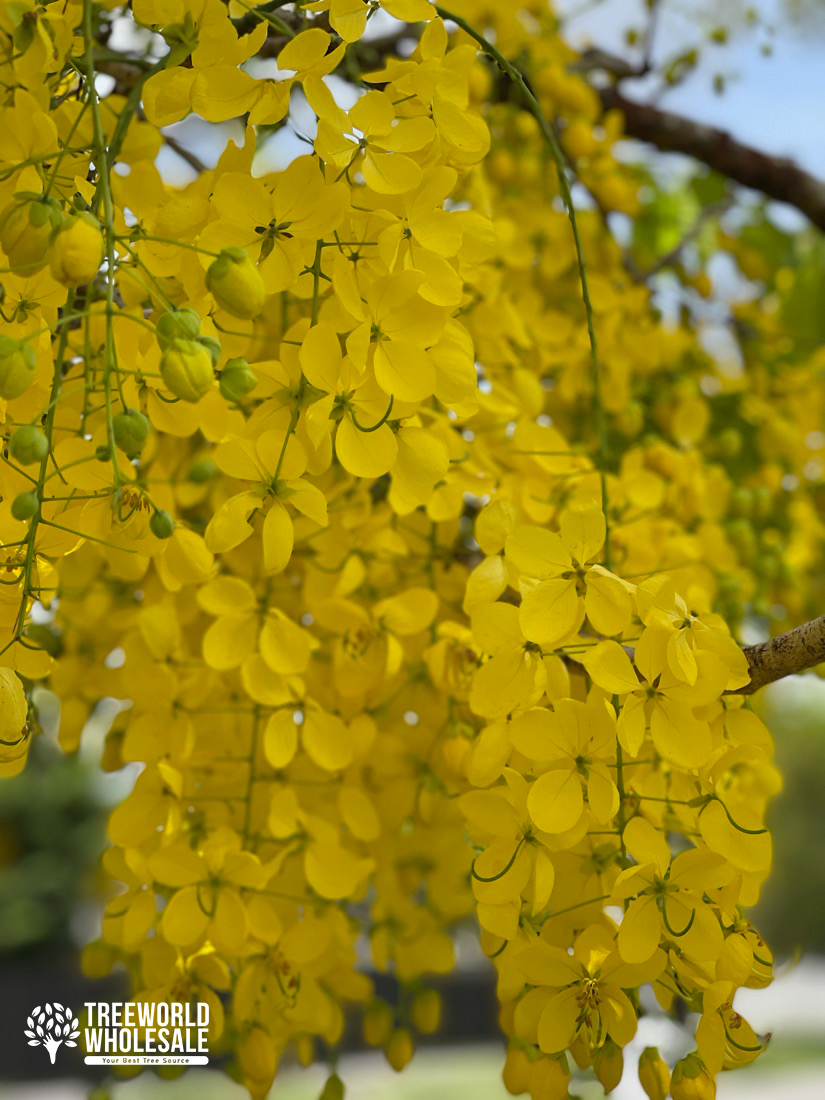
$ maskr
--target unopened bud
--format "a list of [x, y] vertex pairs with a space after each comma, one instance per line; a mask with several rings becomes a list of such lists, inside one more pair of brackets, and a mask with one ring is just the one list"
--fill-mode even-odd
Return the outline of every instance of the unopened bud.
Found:
[[438, 1030], [441, 1020], [442, 1001], [438, 991], [434, 989], [426, 989], [417, 993], [412, 1002], [410, 1013], [412, 1023], [419, 1033], [426, 1035], [434, 1034]]
[[36, 359], [34, 351], [28, 343], [0, 334], [0, 397], [10, 400], [23, 394], [35, 379]]
[[154, 513], [151, 518], [149, 524], [151, 532], [159, 539], [165, 539], [169, 538], [173, 535], [175, 528], [175, 523], [173, 518], [168, 512], [159, 510]]
[[56, 201], [28, 192], [23, 192], [16, 195], [0, 214], [0, 244], [12, 268], [21, 269], [23, 274], [31, 275], [45, 266], [52, 233], [61, 221], [60, 209]]
[[670, 1073], [667, 1065], [662, 1058], [657, 1048], [653, 1047], [646, 1047], [640, 1056], [638, 1068], [638, 1076], [645, 1093], [652, 1100], [666, 1100], [670, 1087]]
[[197, 338], [200, 332], [201, 319], [197, 312], [189, 308], [166, 311], [158, 319], [156, 326], [156, 337], [159, 345], [163, 351], [176, 340], [193, 340]]
[[621, 1081], [624, 1067], [623, 1051], [613, 1040], [608, 1037], [602, 1046], [595, 1051], [593, 1057], [593, 1066], [595, 1074], [606, 1094], [614, 1090]]
[[401, 1072], [412, 1058], [414, 1051], [414, 1045], [410, 1031], [406, 1028], [397, 1028], [392, 1032], [385, 1048], [385, 1055], [391, 1067], [397, 1072]]
[[26, 521], [32, 518], [37, 514], [39, 507], [38, 499], [35, 493], [31, 492], [18, 494], [12, 502], [10, 510], [13, 518], [19, 521]]
[[262, 277], [244, 250], [239, 248], [228, 248], [223, 250], [207, 270], [206, 283], [217, 304], [237, 318], [248, 320], [258, 315], [262, 308], [266, 293]]
[[692, 1053], [679, 1060], [674, 1067], [671, 1079], [671, 1093], [673, 1100], [715, 1100], [716, 1092], [716, 1086], [714, 1078], [708, 1073], [707, 1069], [698, 1054]]
[[91, 214], [83, 213], [65, 218], [53, 238], [50, 265], [53, 277], [66, 287], [76, 287], [90, 283], [98, 272], [104, 256], [104, 242], [99, 223]]
[[188, 473], [187, 478], [190, 482], [197, 484], [205, 484], [214, 478], [218, 472], [218, 468], [215, 463], [208, 459], [204, 459], [193, 464]]
[[319, 1100], [344, 1100], [345, 1092], [344, 1084], [340, 1077], [336, 1074], [332, 1074], [327, 1080], [320, 1095]]
[[142, 450], [148, 436], [150, 427], [148, 419], [139, 411], [127, 409], [113, 418], [112, 425], [113, 434], [116, 445], [121, 450], [129, 457], [136, 455]]
[[190, 340], [176, 340], [161, 354], [160, 371], [164, 384], [177, 397], [190, 403], [198, 403], [211, 388], [214, 381], [214, 374], [212, 362], [208, 352], [200, 343]]
[[228, 401], [234, 403], [240, 402], [245, 397], [257, 386], [257, 378], [244, 358], [236, 358], [228, 361], [220, 375], [219, 388], [222, 396]]
[[365, 1008], [363, 1019], [363, 1033], [365, 1042], [370, 1046], [375, 1047], [382, 1046], [387, 1040], [393, 1027], [393, 1013], [391, 1007], [385, 1001], [374, 1000]]
[[48, 455], [49, 447], [49, 441], [45, 434], [38, 428], [32, 425], [24, 425], [16, 430], [9, 440], [9, 452], [14, 461], [24, 466], [33, 465], [40, 462]]

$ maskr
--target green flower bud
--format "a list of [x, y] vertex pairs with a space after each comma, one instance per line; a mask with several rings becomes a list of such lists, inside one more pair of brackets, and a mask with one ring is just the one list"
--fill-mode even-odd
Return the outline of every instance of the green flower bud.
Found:
[[56, 202], [28, 192], [21, 192], [0, 212], [0, 244], [12, 268], [22, 268], [24, 274], [32, 274], [45, 266], [52, 233], [61, 221], [60, 207]]
[[15, 497], [11, 505], [11, 513], [14, 518], [19, 521], [25, 521], [34, 517], [37, 513], [39, 509], [39, 503], [36, 494], [32, 492], [22, 493]]
[[168, 512], [159, 510], [154, 513], [151, 518], [149, 524], [151, 532], [159, 539], [166, 539], [173, 535], [175, 528], [175, 523], [173, 518]]
[[103, 462], [109, 461], [111, 457], [111, 451], [108, 445], [104, 444], [96, 446], [95, 455], [96, 460]]
[[235, 403], [239, 402], [257, 386], [257, 378], [244, 358], [235, 358], [227, 362], [220, 376], [219, 387], [221, 394], [227, 401]]
[[136, 410], [127, 410], [113, 417], [112, 426], [114, 439], [117, 447], [125, 453], [130, 458], [141, 451], [147, 439], [150, 427], [149, 421], [143, 414]]
[[45, 434], [37, 427], [30, 425], [26, 425], [17, 429], [9, 441], [9, 453], [16, 462], [24, 466], [32, 465], [40, 462], [47, 456], [49, 449], [49, 442]]
[[650, 1100], [666, 1100], [670, 1087], [670, 1072], [656, 1047], [646, 1047], [640, 1056], [638, 1068], [638, 1076], [643, 1089]]
[[715, 1081], [708, 1072], [703, 1062], [697, 1053], [691, 1053], [683, 1058], [674, 1066], [671, 1082], [671, 1094], [674, 1100], [714, 1100], [716, 1093], [716, 1085]]
[[214, 478], [218, 472], [218, 468], [215, 463], [208, 459], [204, 459], [194, 464], [190, 469], [187, 478], [190, 482], [197, 484], [205, 484]]
[[104, 242], [99, 223], [91, 214], [82, 213], [64, 219], [53, 238], [50, 267], [53, 277], [66, 287], [76, 287], [90, 283], [98, 272], [104, 256]]
[[190, 340], [176, 340], [161, 354], [160, 371], [164, 384], [176, 397], [191, 403], [199, 402], [211, 388], [214, 381], [214, 372], [211, 358], [207, 350], [198, 342]]
[[206, 283], [218, 306], [240, 319], [249, 320], [258, 315], [262, 309], [266, 293], [261, 275], [244, 250], [239, 248], [229, 248], [223, 250], [207, 270]]
[[0, 334], [0, 396], [8, 400], [18, 397], [26, 391], [34, 379], [36, 371], [36, 359], [34, 351], [29, 344]]
[[159, 318], [156, 324], [156, 338], [163, 351], [176, 340], [196, 340], [200, 331], [201, 319], [197, 312], [189, 308], [164, 312]]
[[203, 346], [209, 353], [213, 367], [216, 367], [221, 355], [221, 345], [215, 338], [203, 335], [197, 337], [197, 342]]
[[343, 1082], [337, 1074], [332, 1074], [327, 1080], [320, 1095], [319, 1100], [344, 1100], [345, 1092], [345, 1087]]
[[613, 1040], [608, 1037], [602, 1046], [597, 1049], [593, 1057], [593, 1066], [595, 1074], [606, 1094], [614, 1090], [621, 1081], [623, 1072], [623, 1053], [621, 1049]]

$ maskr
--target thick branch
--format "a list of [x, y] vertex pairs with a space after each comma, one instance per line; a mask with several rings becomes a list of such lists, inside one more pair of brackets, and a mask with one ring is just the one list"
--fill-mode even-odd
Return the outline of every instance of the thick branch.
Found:
[[662, 151], [681, 153], [692, 157], [724, 176], [777, 200], [796, 207], [819, 229], [825, 231], [825, 184], [786, 158], [771, 156], [740, 143], [723, 130], [696, 122], [654, 106], [637, 103], [627, 98], [613, 86], [598, 90], [604, 109], [619, 109], [624, 114], [626, 135], [650, 144]]
[[767, 641], [747, 648], [744, 652], [750, 666], [751, 684], [737, 690], [734, 694], [750, 694], [764, 686], [790, 675], [801, 672], [825, 661], [825, 615]]

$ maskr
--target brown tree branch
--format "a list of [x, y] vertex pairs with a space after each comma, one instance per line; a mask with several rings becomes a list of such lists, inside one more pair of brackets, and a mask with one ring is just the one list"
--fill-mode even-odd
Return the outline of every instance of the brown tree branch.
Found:
[[766, 685], [793, 674], [801, 672], [825, 661], [825, 615], [762, 643], [745, 648], [744, 652], [750, 667], [751, 681], [747, 686], [735, 690], [730, 694], [751, 694]]
[[615, 86], [598, 89], [605, 110], [618, 109], [624, 114], [626, 136], [654, 145], [660, 151], [681, 153], [692, 157], [729, 179], [797, 208], [819, 229], [825, 231], [825, 183], [805, 171], [789, 159], [766, 154], [741, 143], [723, 130], [697, 122], [651, 105], [637, 103], [624, 96]]

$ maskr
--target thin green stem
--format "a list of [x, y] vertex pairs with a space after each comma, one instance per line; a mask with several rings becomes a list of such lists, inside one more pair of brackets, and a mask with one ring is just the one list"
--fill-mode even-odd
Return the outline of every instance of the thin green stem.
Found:
[[589, 339], [595, 401], [602, 503], [606, 527], [605, 552], [605, 567], [611, 569], [611, 559], [606, 466], [608, 453], [605, 412], [603, 404], [601, 368], [582, 244], [568, 177], [566, 159], [554, 131], [520, 70], [503, 56], [498, 49], [464, 19], [437, 5], [436, 10], [440, 17], [453, 22], [478, 43], [481, 48], [499, 67], [519, 89], [527, 106], [536, 119], [556, 166], [560, 191], [572, 230]]

